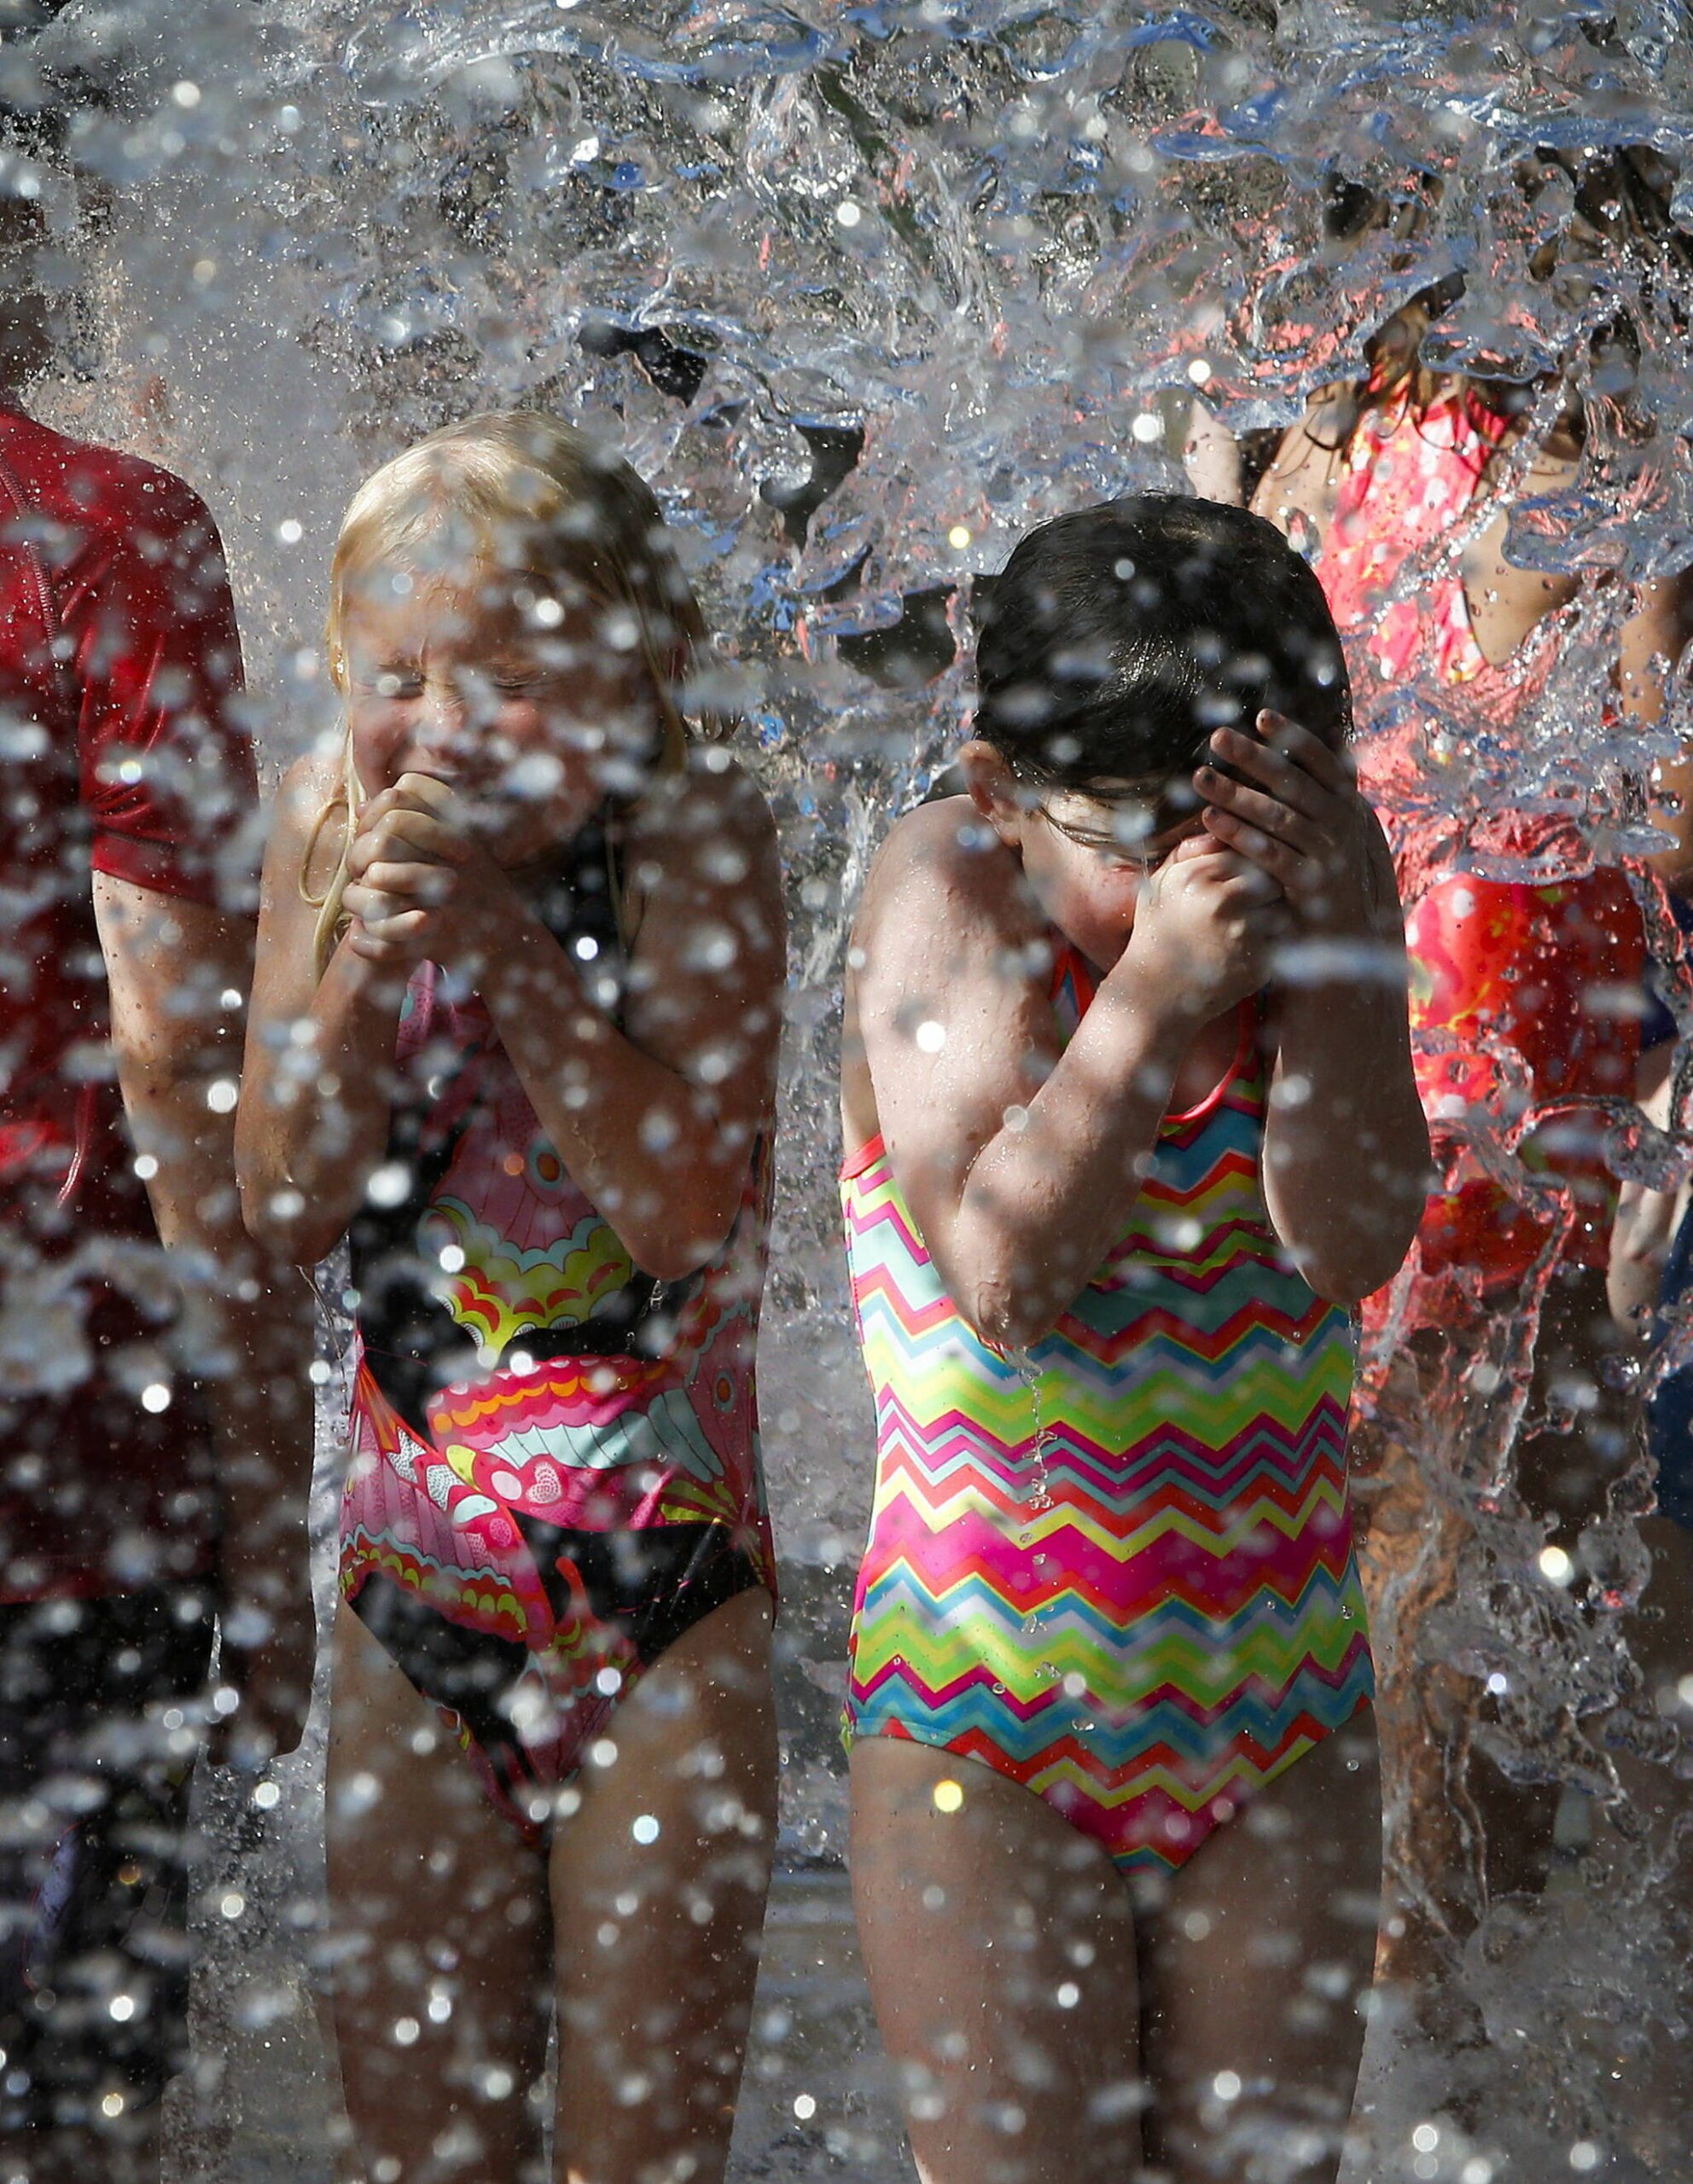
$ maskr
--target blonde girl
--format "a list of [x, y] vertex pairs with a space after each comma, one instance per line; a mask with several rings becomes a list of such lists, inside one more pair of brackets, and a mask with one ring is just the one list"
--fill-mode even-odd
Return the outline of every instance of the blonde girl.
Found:
[[555, 420], [520, 411], [476, 417], [431, 435], [367, 480], [344, 519], [332, 570], [329, 642], [346, 735], [289, 775], [269, 853], [240, 1144], [248, 1221], [307, 1266], [349, 1238], [357, 1325], [350, 1463], [342, 1509], [329, 1793], [330, 1889], [355, 1943], [334, 2002], [348, 2108], [366, 2174], [397, 2184], [438, 2173], [449, 2152], [488, 2184], [542, 2175], [540, 2083], [553, 2015], [560, 2032], [553, 2175], [581, 2184], [722, 2176], [742, 2055], [773, 1837], [776, 1769], [768, 1655], [774, 1568], [758, 1455], [753, 1350], [760, 1297], [783, 942], [778, 868], [768, 810], [719, 743], [690, 734], [682, 708], [705, 626], [642, 481]]

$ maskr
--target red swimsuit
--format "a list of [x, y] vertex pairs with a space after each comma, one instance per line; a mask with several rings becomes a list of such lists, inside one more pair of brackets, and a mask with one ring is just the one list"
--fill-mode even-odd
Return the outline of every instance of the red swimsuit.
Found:
[[[1616, 1185], [1603, 1159], [1604, 1101], [1631, 1096], [1639, 1033], [1635, 1006], [1646, 956], [1643, 921], [1623, 871], [1600, 866], [1569, 820], [1486, 804], [1482, 769], [1492, 737], [1507, 743], [1544, 693], [1562, 648], [1560, 618], [1546, 617], [1509, 663], [1490, 665], [1479, 648], [1457, 566], [1383, 607], [1404, 563], [1455, 529], [1471, 507], [1504, 423], [1470, 396], [1450, 393], [1418, 412], [1407, 404], [1369, 410], [1353, 434], [1333, 520], [1316, 567], [1347, 645], [1361, 728], [1356, 748], [1360, 784], [1381, 814], [1395, 852], [1412, 966], [1412, 1025], [1417, 1075], [1446, 1186], [1431, 1195], [1419, 1236], [1408, 1324], [1450, 1324], [1480, 1310], [1486, 1294], [1518, 1282], [1558, 1228], [1560, 1257], [1590, 1268], [1605, 1265]], [[1472, 1139], [1498, 1141], [1533, 1112], [1510, 1172], [1522, 1194], [1488, 1176]], [[1521, 867], [1521, 879], [1482, 876], [1485, 860]]]

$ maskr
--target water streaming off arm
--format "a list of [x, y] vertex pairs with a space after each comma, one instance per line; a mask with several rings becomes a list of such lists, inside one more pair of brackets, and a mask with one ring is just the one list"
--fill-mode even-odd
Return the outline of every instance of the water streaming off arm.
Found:
[[[1040, 1368], [1029, 1348], [1007, 1351], [1008, 1360], [1029, 1392], [1033, 1432], [1027, 1459], [1027, 1475], [1021, 1483], [1022, 1506], [1028, 1517], [1036, 1518], [1054, 1507], [1047, 1455], [1052, 1443], [1052, 1429], [1043, 1404]], [[1041, 1626], [1038, 1611], [1031, 1610], [1022, 1625], [1024, 1635], [1038, 1635]], [[1033, 1546], [1033, 1529], [1026, 1523], [1017, 1535], [1021, 1545]], [[1037, 1549], [1031, 1565], [1038, 1571], [1044, 1565], [1044, 1556]], [[1054, 1664], [1043, 1663], [1042, 1672], [1056, 1677], [1060, 1672]]]

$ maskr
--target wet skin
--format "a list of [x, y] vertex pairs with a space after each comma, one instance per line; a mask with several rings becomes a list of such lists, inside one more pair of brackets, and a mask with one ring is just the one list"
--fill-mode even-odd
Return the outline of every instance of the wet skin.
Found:
[[10, 196], [0, 196], [0, 399], [15, 401], [27, 384], [49, 369], [61, 348], [63, 328], [61, 306], [38, 277], [49, 271], [48, 224], [38, 204]]

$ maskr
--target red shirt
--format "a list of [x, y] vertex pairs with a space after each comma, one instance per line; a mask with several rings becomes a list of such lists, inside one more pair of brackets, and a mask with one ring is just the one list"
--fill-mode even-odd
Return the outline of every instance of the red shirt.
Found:
[[220, 540], [203, 503], [179, 479], [133, 457], [70, 440], [0, 405], [0, 1600], [123, 1591], [209, 1567], [217, 1530], [204, 1408], [174, 1355], [171, 1287], [123, 1120], [110, 1049], [106, 983], [93, 915], [91, 873], [99, 871], [160, 894], [251, 914], [256, 784], [251, 743], [230, 712], [242, 682], [239, 643]]

